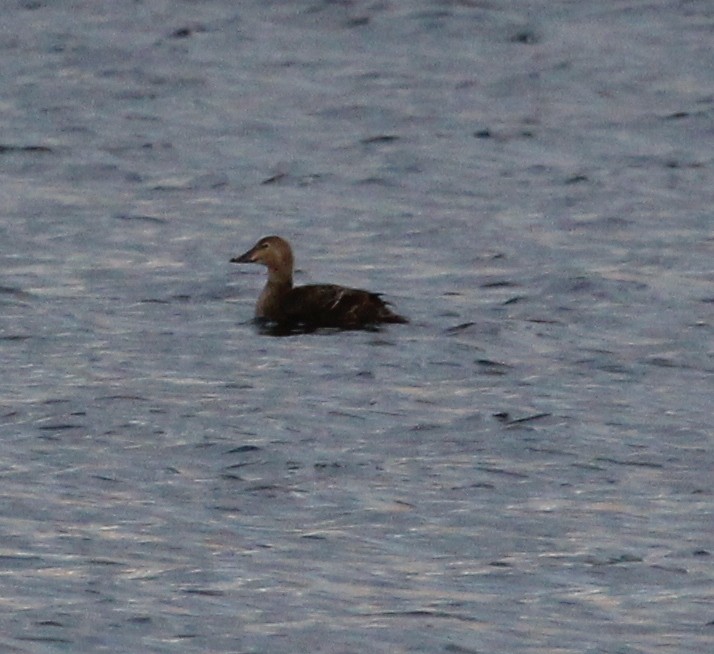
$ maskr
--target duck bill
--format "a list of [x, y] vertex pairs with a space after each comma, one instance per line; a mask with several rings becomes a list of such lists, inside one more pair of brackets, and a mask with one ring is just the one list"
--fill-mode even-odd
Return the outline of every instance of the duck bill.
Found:
[[235, 263], [255, 263], [256, 261], [255, 254], [256, 256], [256, 249], [255, 247], [241, 255], [230, 259], [230, 262]]

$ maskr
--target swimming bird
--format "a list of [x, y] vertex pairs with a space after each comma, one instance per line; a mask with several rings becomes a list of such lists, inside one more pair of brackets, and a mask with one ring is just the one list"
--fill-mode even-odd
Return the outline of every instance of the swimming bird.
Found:
[[282, 326], [315, 328], [324, 327], [334, 327], [352, 329], [372, 326], [381, 323], [408, 323], [407, 319], [393, 312], [378, 293], [331, 284], [313, 284], [293, 287], [293, 273], [294, 259], [290, 244], [283, 238], [273, 235], [261, 238], [252, 248], [243, 254], [230, 260], [234, 263], [255, 263], [265, 265], [268, 270], [268, 280], [256, 303], [255, 317], [264, 321], [269, 321]]

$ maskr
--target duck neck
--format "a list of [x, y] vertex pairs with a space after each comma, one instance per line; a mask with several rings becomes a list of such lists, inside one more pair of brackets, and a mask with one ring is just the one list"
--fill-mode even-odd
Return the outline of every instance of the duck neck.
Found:
[[268, 267], [268, 275], [267, 286], [276, 289], [276, 291], [283, 291], [290, 290], [293, 285], [292, 272], [283, 268], [273, 267]]
[[261, 318], [267, 318], [273, 320], [279, 320], [282, 313], [282, 308], [283, 298], [288, 294], [292, 287], [292, 276], [276, 275], [269, 274], [268, 280], [257, 301], [255, 316]]

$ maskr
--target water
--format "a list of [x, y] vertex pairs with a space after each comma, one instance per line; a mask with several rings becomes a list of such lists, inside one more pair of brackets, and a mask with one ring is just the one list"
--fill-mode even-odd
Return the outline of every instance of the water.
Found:
[[[0, 315], [2, 477], [0, 649], [10, 652], [490, 652], [624, 654], [714, 650], [712, 546], [712, 434], [714, 266], [712, 123], [714, 71], [708, 64], [714, 17], [707, 2], [490, 3], [155, 2], [14, 2], [5, 8], [1, 35], [3, 99]], [[327, 281], [379, 290], [413, 321], [376, 332], [326, 332], [271, 339], [249, 322], [264, 274], [227, 261], [267, 233], [279, 233], [294, 243], [300, 283]]]

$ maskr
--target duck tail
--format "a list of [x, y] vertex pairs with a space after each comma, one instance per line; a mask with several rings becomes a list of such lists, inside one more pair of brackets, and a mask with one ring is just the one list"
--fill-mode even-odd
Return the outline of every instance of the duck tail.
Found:
[[387, 307], [385, 306], [380, 317], [380, 320], [385, 323], [398, 323], [405, 324], [410, 322], [406, 317], [397, 314]]

